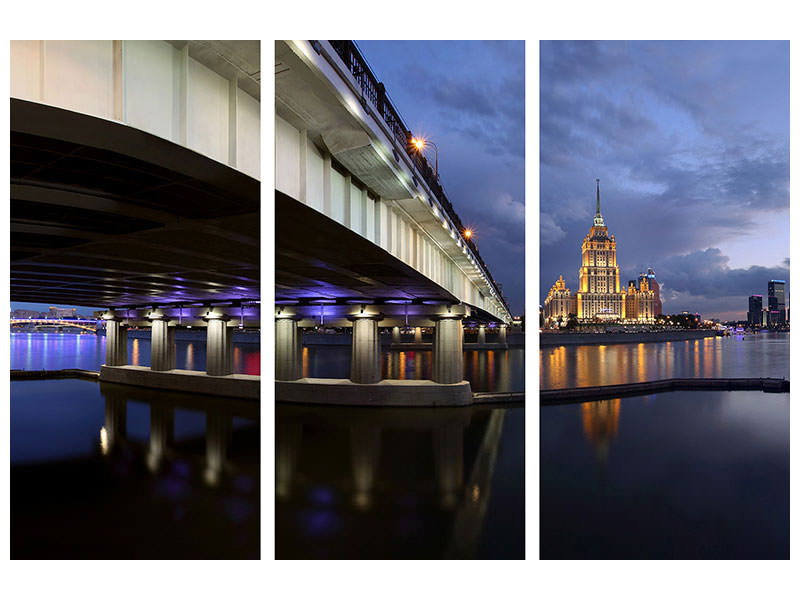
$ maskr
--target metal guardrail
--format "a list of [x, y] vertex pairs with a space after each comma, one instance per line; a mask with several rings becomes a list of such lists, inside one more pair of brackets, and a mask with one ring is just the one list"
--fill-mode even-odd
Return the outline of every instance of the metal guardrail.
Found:
[[414, 148], [411, 142], [413, 134], [407, 127], [390, 101], [383, 84], [377, 80], [354, 42], [350, 40], [329, 40], [330, 44], [347, 67], [360, 86], [362, 95], [362, 103], [369, 102], [377, 111], [391, 132], [397, 144], [403, 147], [419, 173], [435, 196], [440, 205], [456, 227], [462, 240], [472, 251], [489, 279], [505, 309], [511, 314], [508, 303], [502, 294], [500, 286], [496, 283], [473, 241], [462, 236], [465, 229], [426, 158]]

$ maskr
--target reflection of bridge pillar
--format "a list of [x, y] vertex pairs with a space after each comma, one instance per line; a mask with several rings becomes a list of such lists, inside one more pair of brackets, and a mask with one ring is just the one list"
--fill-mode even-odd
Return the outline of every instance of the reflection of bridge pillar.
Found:
[[432, 357], [432, 380], [437, 383], [447, 384], [460, 383], [463, 379], [463, 329], [461, 323], [462, 315], [441, 315], [434, 317], [436, 324], [434, 334]]
[[104, 454], [108, 454], [120, 440], [124, 439], [126, 434], [126, 400], [123, 398], [118, 398], [106, 396], [105, 403], [105, 424], [101, 431], [101, 449]]
[[354, 493], [353, 502], [356, 507], [363, 509], [369, 508], [372, 503], [372, 494], [379, 460], [380, 440], [380, 429], [376, 427], [365, 427], [354, 427], [350, 429], [351, 454], [354, 483]]
[[454, 507], [462, 490], [463, 482], [463, 426], [454, 423], [444, 425], [434, 430], [433, 435], [434, 454], [437, 484], [439, 488], [441, 505], [445, 508], [450, 508]]
[[208, 322], [207, 331], [206, 373], [212, 376], [225, 376], [233, 373], [232, 347], [233, 328], [227, 327], [228, 316], [210, 309], [204, 318]]
[[225, 415], [206, 413], [206, 468], [203, 476], [207, 484], [216, 485], [219, 481], [222, 470], [226, 461], [232, 428], [232, 417]]
[[169, 319], [163, 315], [160, 311], [152, 311], [150, 318], [152, 323], [151, 328], [151, 370], [156, 371], [166, 371], [175, 369], [175, 328], [167, 326]]
[[480, 324], [478, 328], [477, 341], [477, 343], [481, 344], [485, 344], [486, 342], [486, 329], [484, 324]]
[[122, 366], [127, 365], [128, 360], [127, 345], [127, 327], [121, 323], [120, 319], [112, 316], [106, 319], [106, 347], [105, 364], [108, 366]]
[[415, 327], [414, 334], [414, 342], [417, 343], [421, 343], [422, 341], [422, 336], [421, 327]]
[[285, 499], [289, 498], [297, 464], [297, 458], [302, 436], [302, 423], [277, 423], [276, 428], [276, 453], [275, 460], [276, 498]]
[[500, 344], [507, 344], [507, 327], [505, 324], [501, 324], [498, 329], [498, 333], [497, 342]]
[[281, 381], [293, 381], [302, 378], [302, 332], [297, 325], [297, 318], [292, 311], [278, 306], [275, 317], [275, 379]]
[[380, 345], [378, 330], [378, 322], [383, 316], [379, 314], [362, 312], [349, 317], [353, 324], [350, 379], [355, 383], [362, 383], [367, 384], [376, 383], [381, 380]]
[[392, 342], [395, 343], [399, 343], [401, 342], [400, 329], [398, 326], [394, 326], [392, 330]]
[[153, 472], [157, 471], [162, 461], [168, 447], [174, 440], [174, 408], [154, 403], [150, 405], [150, 436], [149, 451], [147, 457], [147, 466]]

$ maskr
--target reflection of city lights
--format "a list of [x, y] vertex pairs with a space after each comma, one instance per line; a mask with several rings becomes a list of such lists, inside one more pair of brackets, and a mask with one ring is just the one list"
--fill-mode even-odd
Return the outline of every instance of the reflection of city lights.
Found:
[[109, 452], [108, 434], [106, 428], [102, 427], [100, 431], [100, 439], [101, 451], [105, 455]]
[[214, 487], [218, 485], [220, 480], [220, 471], [211, 467], [207, 467], [204, 471], [203, 478], [206, 484], [211, 487]]
[[475, 484], [472, 489], [472, 495], [471, 495], [473, 503], [477, 503], [479, 501], [480, 497], [480, 490], [479, 485]]

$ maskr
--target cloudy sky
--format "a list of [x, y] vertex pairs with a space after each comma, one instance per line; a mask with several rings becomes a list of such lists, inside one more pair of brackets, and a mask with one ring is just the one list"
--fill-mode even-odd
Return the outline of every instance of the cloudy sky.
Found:
[[595, 179], [600, 178], [601, 209], [610, 232], [616, 236], [622, 285], [651, 265], [661, 286], [665, 312], [693, 311], [707, 317], [744, 318], [749, 294], [767, 295], [768, 279], [786, 279], [789, 296], [789, 46], [788, 42], [542, 42], [540, 48], [540, 240], [541, 244], [540, 303], [560, 273], [574, 292], [580, 263], [580, 243], [590, 227], [595, 205]]
[[524, 292], [524, 147], [525, 75], [523, 42], [447, 41], [358, 41], [359, 47], [408, 127], [416, 134], [430, 138], [439, 147], [439, 176], [448, 196], [463, 223], [474, 228], [480, 252], [496, 281], [500, 284], [514, 314], [523, 314], [525, 301]]

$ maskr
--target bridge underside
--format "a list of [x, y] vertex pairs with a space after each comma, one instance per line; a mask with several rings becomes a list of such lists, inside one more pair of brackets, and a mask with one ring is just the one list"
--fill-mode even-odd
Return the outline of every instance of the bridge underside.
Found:
[[62, 109], [11, 98], [11, 265], [10, 300], [112, 307], [178, 304], [214, 300], [246, 301], [259, 298], [259, 182], [241, 172], [168, 141], [118, 123]]
[[[298, 314], [304, 314], [303, 306], [315, 307], [320, 304], [332, 304], [325, 308], [325, 314], [331, 317], [340, 313], [345, 314], [349, 305], [360, 302], [372, 305], [387, 305], [385, 312], [403, 312], [398, 307], [401, 303], [413, 306], [452, 304], [459, 304], [458, 298], [379, 246], [316, 210], [276, 190], [275, 201], [276, 237], [276, 267], [275, 272], [276, 304], [288, 303], [298, 305]], [[482, 320], [497, 320], [483, 310], [471, 307], [472, 317]]]

